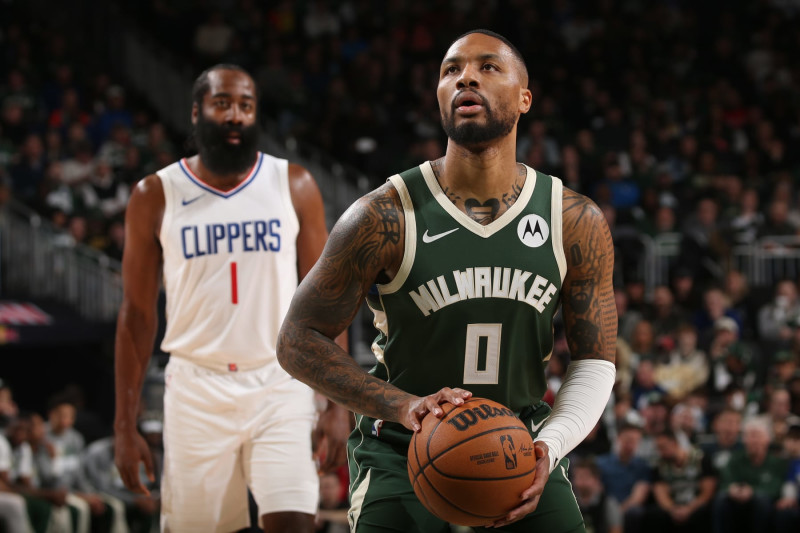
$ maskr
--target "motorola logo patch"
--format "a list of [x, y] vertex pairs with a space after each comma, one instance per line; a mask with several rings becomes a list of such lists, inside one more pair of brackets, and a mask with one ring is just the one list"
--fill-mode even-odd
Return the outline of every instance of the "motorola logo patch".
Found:
[[546, 221], [539, 215], [532, 214], [524, 216], [520, 221], [517, 230], [518, 236], [521, 242], [527, 246], [533, 248], [542, 246], [549, 239], [549, 227]]

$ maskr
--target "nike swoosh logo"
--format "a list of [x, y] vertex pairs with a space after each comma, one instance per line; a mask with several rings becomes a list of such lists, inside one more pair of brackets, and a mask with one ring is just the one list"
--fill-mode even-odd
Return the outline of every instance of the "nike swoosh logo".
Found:
[[430, 243], [452, 233], [458, 230], [460, 228], [454, 228], [454, 229], [441, 233], [434, 235], [429, 235], [427, 229], [424, 233], [422, 239], [424, 243]]
[[182, 201], [182, 205], [185, 206], [190, 204], [198, 200], [204, 196], [203, 194], [189, 200], [183, 199]]
[[533, 433], [537, 432], [542, 425], [543, 425], [546, 420], [547, 419], [545, 419], [534, 425], [533, 420], [531, 420], [531, 428]]

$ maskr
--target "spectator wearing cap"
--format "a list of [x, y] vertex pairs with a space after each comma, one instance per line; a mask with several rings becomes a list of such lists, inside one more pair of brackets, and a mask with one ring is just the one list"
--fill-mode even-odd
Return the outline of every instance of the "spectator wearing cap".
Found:
[[770, 523], [774, 506], [779, 498], [787, 469], [787, 462], [769, 450], [770, 439], [768, 429], [763, 420], [751, 419], [745, 422], [743, 433], [744, 450], [733, 454], [727, 465], [721, 470], [719, 491], [713, 506], [713, 518], [715, 531], [722, 533], [750, 533], [764, 530], [765, 525]]
[[600, 473], [600, 477], [607, 494], [619, 504], [620, 513], [624, 516], [625, 531], [639, 531], [641, 527], [641, 521], [644, 514], [644, 505], [650, 493], [650, 468], [645, 460], [637, 455], [642, 438], [642, 428], [638, 425], [631, 423], [624, 423], [618, 431], [617, 437], [612, 452], [598, 457], [596, 463]]
[[658, 460], [652, 472], [653, 488], [655, 506], [649, 509], [646, 524], [646, 531], [669, 533], [676, 531], [691, 533], [705, 533], [711, 528], [711, 504], [717, 485], [717, 474], [710, 459], [698, 448], [692, 445], [685, 447], [680, 444], [676, 435], [671, 431], [664, 431], [656, 437], [656, 445], [658, 452]]

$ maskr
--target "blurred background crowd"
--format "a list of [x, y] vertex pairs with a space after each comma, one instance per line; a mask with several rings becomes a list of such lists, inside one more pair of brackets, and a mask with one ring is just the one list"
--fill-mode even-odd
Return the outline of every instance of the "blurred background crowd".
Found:
[[[340, 175], [365, 191], [390, 175], [443, 154], [445, 144], [435, 94], [440, 59], [450, 42], [465, 30], [484, 26], [508, 37], [528, 60], [534, 108], [519, 122], [517, 159], [593, 198], [606, 214], [616, 243], [615, 293], [619, 316], [616, 388], [603, 420], [573, 455], [572, 479], [590, 531], [800, 531], [800, 270], [777, 260], [754, 272], [746, 251], [765, 250], [775, 257], [793, 257], [800, 248], [800, 2], [789, 0], [709, 2], [613, 0], [529, 2], [522, 0], [322, 0], [259, 2], [253, 0], [147, 1], [112, 5], [126, 22], [195, 76], [213, 63], [230, 62], [248, 68], [258, 83], [265, 136], [282, 141], [289, 139], [355, 172]], [[54, 226], [69, 246], [88, 246], [118, 261], [123, 247], [125, 205], [136, 181], [183, 156], [185, 138], [158, 113], [154, 94], [142, 93], [114, 64], [116, 58], [97, 52], [87, 34], [76, 32], [62, 6], [0, 1], [0, 204], [22, 203]], [[0, 413], [9, 448], [7, 462], [0, 443], [0, 494], [22, 493], [36, 532], [56, 521], [97, 531], [151, 527], [158, 501], [115, 492], [109, 424], [99, 405], [86, 404], [75, 391], [41, 390], [42, 402], [15, 407], [11, 394], [37, 383], [3, 375], [1, 366]], [[570, 357], [558, 323], [557, 343], [548, 368], [551, 398], [557, 391]], [[675, 249], [661, 276], [649, 276], [648, 249], [667, 241]], [[66, 431], [55, 413], [76, 408], [94, 423]], [[324, 500], [331, 510], [343, 506], [345, 475]], [[158, 449], [158, 416], [142, 418]], [[326, 209], [336, 217], [347, 206], [326, 201]], [[320, 530], [333, 531], [342, 524], [320, 522]], [[54, 478], [47, 462], [61, 463]], [[90, 19], [87, 8], [74, 15]]]

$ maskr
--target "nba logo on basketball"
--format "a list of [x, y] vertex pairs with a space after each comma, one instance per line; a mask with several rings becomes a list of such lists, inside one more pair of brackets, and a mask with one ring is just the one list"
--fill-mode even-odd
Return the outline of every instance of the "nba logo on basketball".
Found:
[[506, 469], [511, 470], [517, 468], [517, 459], [515, 447], [512, 439], [511, 435], [501, 435], [500, 438], [501, 445], [504, 453]]

